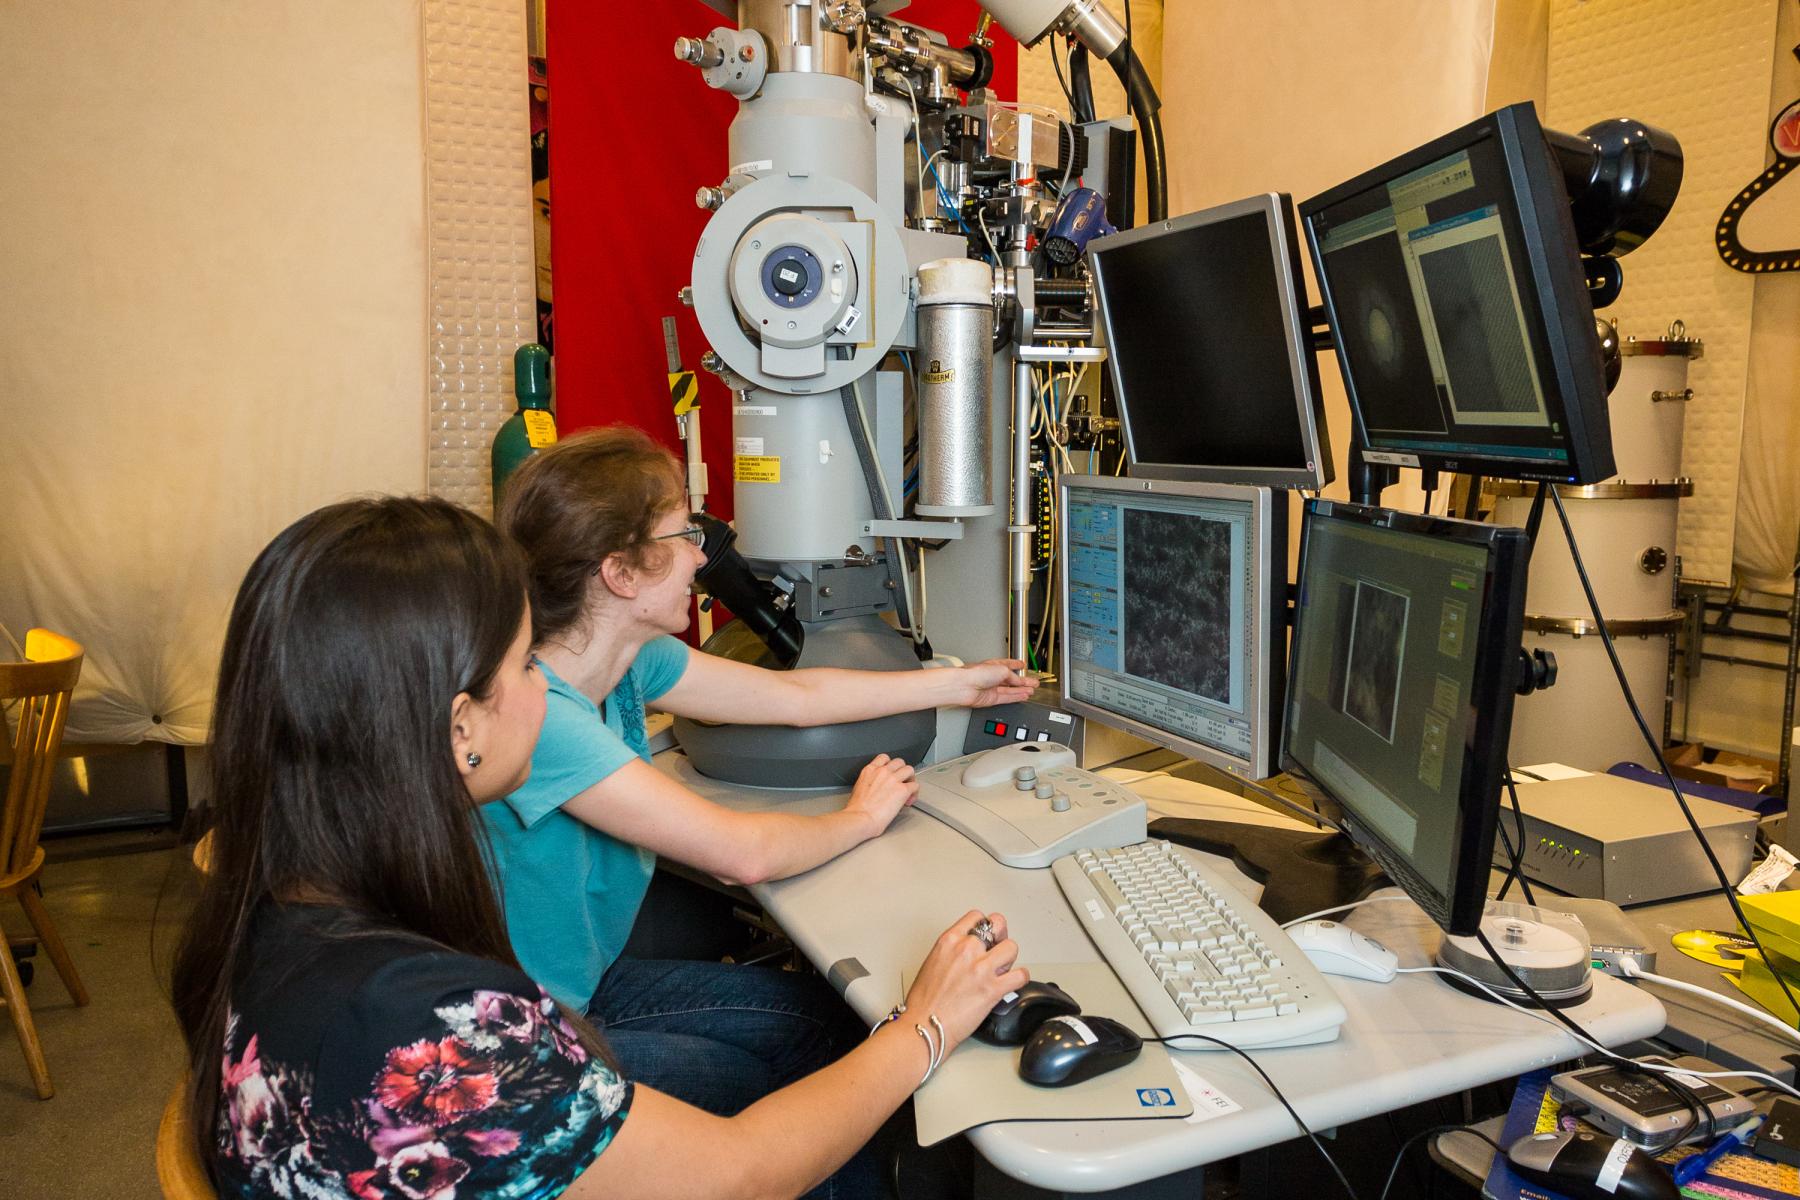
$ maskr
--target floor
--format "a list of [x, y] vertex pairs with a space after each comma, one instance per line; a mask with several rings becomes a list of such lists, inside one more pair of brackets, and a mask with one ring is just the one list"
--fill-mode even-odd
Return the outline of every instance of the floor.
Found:
[[[186, 851], [165, 834], [132, 832], [58, 839], [46, 843], [45, 899], [92, 998], [89, 1007], [75, 1008], [45, 955], [38, 953], [27, 994], [56, 1090], [53, 1100], [38, 1100], [8, 1019], [0, 1019], [0, 1192], [10, 1200], [153, 1200], [160, 1195], [154, 1170], [154, 1141], [161, 1110], [183, 1070], [184, 1050], [167, 998], [169, 964], [196, 891], [196, 877]], [[0, 914], [0, 926], [14, 936], [30, 932], [18, 905], [8, 902]]]

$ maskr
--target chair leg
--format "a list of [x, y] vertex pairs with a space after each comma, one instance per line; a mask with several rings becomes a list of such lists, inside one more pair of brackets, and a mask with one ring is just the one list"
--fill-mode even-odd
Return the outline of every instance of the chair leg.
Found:
[[51, 959], [59, 975], [77, 1006], [86, 1006], [90, 1001], [89, 996], [77, 973], [73, 962], [47, 909], [33, 887], [27, 885], [19, 890], [17, 896], [41, 944]]
[[25, 997], [22, 983], [10, 954], [0, 951], [0, 994], [4, 997], [25, 1056], [28, 1069], [40, 1099], [48, 1100], [54, 1096], [54, 1090], [43, 1053]]

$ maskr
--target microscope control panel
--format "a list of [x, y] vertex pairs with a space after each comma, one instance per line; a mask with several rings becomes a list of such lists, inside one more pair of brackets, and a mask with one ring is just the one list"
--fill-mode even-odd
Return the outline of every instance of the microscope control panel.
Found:
[[1146, 802], [1127, 789], [1075, 766], [1075, 753], [1067, 747], [1055, 744], [1023, 743], [964, 756], [920, 771], [917, 807], [968, 837], [996, 860], [1011, 867], [1045, 868], [1058, 858], [1084, 849], [1112, 849], [1146, 839]]

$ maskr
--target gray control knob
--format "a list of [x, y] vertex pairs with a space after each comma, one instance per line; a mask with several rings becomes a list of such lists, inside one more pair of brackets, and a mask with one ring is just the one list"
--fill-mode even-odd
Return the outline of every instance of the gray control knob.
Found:
[[1055, 793], [1055, 788], [1054, 784], [1048, 781], [1042, 781], [1037, 784], [1035, 790], [1036, 797], [1040, 799], [1050, 799]]
[[1070, 797], [1065, 793], [1057, 792], [1051, 799], [1051, 811], [1059, 813], [1070, 811], [1071, 804]]
[[1034, 789], [1037, 776], [1034, 768], [1030, 766], [1021, 766], [1014, 770], [1013, 774], [1015, 789], [1028, 792]]

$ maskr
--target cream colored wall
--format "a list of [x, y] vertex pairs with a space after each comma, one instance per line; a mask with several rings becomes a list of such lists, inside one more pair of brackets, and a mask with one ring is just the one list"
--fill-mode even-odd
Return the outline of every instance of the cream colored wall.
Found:
[[195, 741], [204, 738], [222, 619], [250, 558], [278, 529], [313, 507], [356, 491], [419, 491], [425, 483], [424, 385], [426, 330], [419, 4], [355, 0], [170, 0], [133, 6], [96, 0], [19, 0], [0, 6], [0, 404], [6, 428], [0, 444], [6, 532], [0, 535], [0, 624], [56, 626], [90, 649], [70, 739]]
[[[1800, 272], [1756, 277], [1752, 312], [1740, 482], [1736, 515], [1735, 570], [1740, 583], [1780, 594], [1746, 594], [1746, 604], [1784, 608], [1791, 602], [1792, 574], [1800, 531], [1800, 331]], [[1709, 744], [1762, 755], [1777, 753], [1784, 739], [1780, 723], [1784, 685], [1782, 672], [1706, 661], [1691, 690], [1681, 690], [1689, 705], [1677, 711], [1677, 733], [1685, 717], [1690, 735]], [[1744, 220], [1742, 234], [1747, 244], [1771, 250], [1800, 244], [1800, 180], [1790, 175], [1779, 191], [1768, 194]], [[1800, 98], [1800, 62], [1788, 49], [1800, 43], [1800, 3], [1779, 6], [1768, 120]], [[1707, 652], [1785, 663], [1784, 647], [1770, 643], [1733, 642], [1719, 639], [1707, 643]], [[1785, 622], [1751, 620], [1737, 622], [1745, 627], [1786, 635]], [[1794, 741], [1796, 729], [1788, 729], [1785, 737]]]

